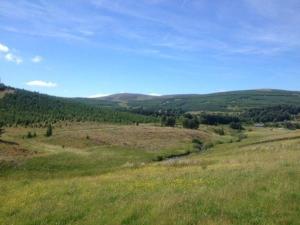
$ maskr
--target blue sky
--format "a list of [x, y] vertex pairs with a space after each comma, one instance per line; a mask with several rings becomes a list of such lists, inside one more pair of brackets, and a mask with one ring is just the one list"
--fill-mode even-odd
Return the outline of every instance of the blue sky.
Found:
[[75, 96], [88, 97], [123, 92], [154, 94], [194, 93], [206, 93], [231, 90], [270, 88], [300, 90], [300, 0], [138, 0], [13, 0], [0, 0], [0, 74], [2, 81], [8, 85], [60, 96]]

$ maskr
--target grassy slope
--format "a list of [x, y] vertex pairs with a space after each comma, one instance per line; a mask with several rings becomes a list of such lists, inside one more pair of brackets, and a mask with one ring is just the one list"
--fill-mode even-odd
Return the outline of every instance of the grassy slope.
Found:
[[[120, 128], [108, 126], [94, 127], [89, 126], [79, 130], [72, 127], [74, 132], [71, 136], [69, 131], [56, 129], [56, 136], [49, 139], [42, 137], [30, 140], [22, 140], [18, 138], [27, 130], [9, 130], [4, 139], [20, 141], [22, 146], [37, 151], [36, 155], [16, 160], [13, 168], [2, 167], [0, 181], [0, 202], [6, 203], [0, 206], [0, 224], [168, 224], [298, 224], [300, 217], [300, 167], [299, 163], [300, 157], [300, 132], [277, 129], [256, 129], [248, 133], [248, 138], [240, 142], [221, 144], [202, 154], [197, 154], [178, 160], [173, 160], [156, 163], [151, 162], [152, 157], [163, 152], [178, 151], [171, 141], [187, 146], [194, 134], [204, 138], [213, 138], [204, 132], [181, 133], [186, 131], [178, 129], [174, 131], [149, 126], [137, 128], [129, 133], [130, 127], [126, 126]], [[157, 149], [148, 149], [146, 137], [151, 134]], [[120, 133], [125, 135], [128, 142], [125, 146], [121, 141], [110, 137], [119, 137]], [[137, 136], [137, 145], [131, 137], [139, 134], [145, 137]], [[90, 140], [80, 139], [87, 134], [91, 136]], [[103, 142], [97, 142], [97, 136], [102, 137]], [[67, 144], [64, 150], [60, 147], [63, 143]], [[65, 141], [59, 137], [69, 137]], [[164, 142], [171, 143], [166, 146]]]

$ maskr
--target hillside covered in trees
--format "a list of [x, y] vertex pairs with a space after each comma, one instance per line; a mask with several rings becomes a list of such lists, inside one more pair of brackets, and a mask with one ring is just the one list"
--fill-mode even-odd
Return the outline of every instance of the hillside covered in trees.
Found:
[[15, 125], [26, 125], [35, 124], [41, 126], [45, 126], [48, 124], [55, 123], [61, 121], [94, 121], [99, 122], [122, 123], [126, 124], [130, 123], [141, 122], [145, 123], [158, 121], [155, 117], [135, 114], [128, 112], [122, 112], [90, 103], [91, 104], [84, 103], [77, 99], [71, 99], [55, 97], [23, 90], [10, 88], [1, 85], [0, 91], [3, 95], [0, 99], [0, 122], [8, 126]]
[[[34, 92], [7, 87], [1, 83], [0, 88], [0, 122], [7, 126], [18, 125], [27, 126], [33, 124], [37, 126], [46, 126], [53, 123], [64, 121], [88, 121], [129, 124], [130, 123], [139, 123], [160, 122], [165, 126], [173, 126], [179, 121], [184, 120], [185, 127], [191, 127], [186, 125], [188, 124], [197, 127], [198, 123], [214, 125], [217, 124], [229, 124], [233, 122], [244, 122], [249, 123], [264, 122], [280, 122], [293, 119], [296, 115], [300, 113], [300, 98], [298, 92], [294, 92], [275, 90], [242, 91], [221, 93], [206, 95], [184, 95], [153, 97], [148, 97], [144, 95], [119, 94], [111, 97], [90, 99], [88, 98], [64, 98], [51, 96]], [[190, 111], [194, 111], [198, 118], [185, 118], [184, 114]]]
[[[120, 97], [121, 101], [119, 101], [120, 105], [126, 105], [129, 109], [134, 110], [152, 111], [173, 109], [171, 110], [181, 110], [186, 112], [191, 111], [201, 111], [224, 112], [239, 112], [247, 109], [274, 106], [283, 104], [290, 105], [300, 106], [300, 92], [295, 91], [291, 91], [267, 89], [263, 89], [257, 90], [236, 91], [217, 93], [200, 95], [198, 94], [174, 95], [154, 97], [143, 100], [134, 100], [131, 98], [125, 99], [126, 96]], [[110, 98], [106, 97], [102, 99], [109, 100]], [[114, 103], [116, 103], [117, 99], [114, 99]]]

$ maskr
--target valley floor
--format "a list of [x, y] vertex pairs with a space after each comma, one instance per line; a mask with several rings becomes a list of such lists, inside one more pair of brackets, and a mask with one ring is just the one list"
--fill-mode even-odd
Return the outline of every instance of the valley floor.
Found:
[[[226, 136], [220, 136], [214, 133], [212, 127], [202, 127], [197, 131], [174, 128], [164, 128], [148, 125], [128, 126], [86, 124], [74, 124], [67, 127], [55, 128], [53, 136], [49, 138], [43, 137], [44, 129], [22, 128], [8, 128], [0, 143], [0, 224], [11, 225], [28, 224], [61, 225], [65, 224], [92, 225], [125, 224], [146, 225], [239, 224], [300, 224], [300, 131], [289, 131], [284, 129], [254, 128], [246, 130], [242, 142], [237, 137], [238, 135], [226, 129]], [[213, 147], [199, 153], [193, 149], [192, 139], [198, 139], [214, 143]], [[156, 161], [159, 157], [188, 152], [193, 152], [189, 156], [162, 161]], [[37, 137], [32, 139], [22, 138], [28, 131], [37, 132]]]

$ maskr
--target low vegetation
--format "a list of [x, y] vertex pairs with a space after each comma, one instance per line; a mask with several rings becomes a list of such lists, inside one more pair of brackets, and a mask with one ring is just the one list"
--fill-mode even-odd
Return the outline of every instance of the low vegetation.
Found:
[[[1, 192], [0, 201], [4, 203], [0, 205], [0, 224], [87, 224], [156, 224], [297, 224], [300, 218], [300, 200], [299, 191], [300, 187], [299, 164], [300, 157], [299, 150], [300, 134], [298, 130], [290, 131], [285, 129], [255, 128], [238, 133], [216, 135], [212, 130], [216, 128], [210, 126], [195, 130], [144, 125], [136, 126], [127, 126], [87, 123], [73, 123], [68, 126], [57, 126], [52, 136], [44, 137], [45, 128], [7, 128], [0, 144], [0, 188]], [[22, 139], [22, 135], [30, 130], [37, 133], [37, 137], [32, 139]]]
[[[260, 98], [255, 92], [247, 93], [249, 98], [244, 99], [242, 93], [236, 92], [204, 96], [205, 102], [199, 102], [199, 96], [194, 96], [184, 104], [187, 96], [151, 97], [136, 95], [127, 95], [128, 101], [121, 95], [116, 96], [104, 106], [103, 100], [73, 99], [64, 99], [16, 89], [10, 89], [0, 84], [0, 156], [0, 203], [0, 224], [91, 225], [97, 224], [158, 225], [241, 224], [245, 225], [264, 224], [298, 224], [300, 219], [300, 173], [300, 150], [299, 109], [297, 104], [266, 107], [254, 107], [253, 99]], [[161, 107], [152, 109], [144, 106], [130, 108], [134, 101], [149, 103], [158, 102]], [[219, 111], [187, 112], [193, 104], [197, 107], [208, 106]], [[275, 91], [278, 99], [285, 99], [292, 93]], [[221, 98], [224, 103], [230, 102], [231, 110], [221, 104], [216, 109], [213, 105], [219, 103]], [[263, 104], [276, 98], [275, 92], [271, 91]], [[127, 108], [115, 106], [121, 101]], [[246, 109], [241, 99], [250, 106]], [[181, 106], [169, 109], [170, 105]], [[297, 98], [290, 98], [291, 103]]]

